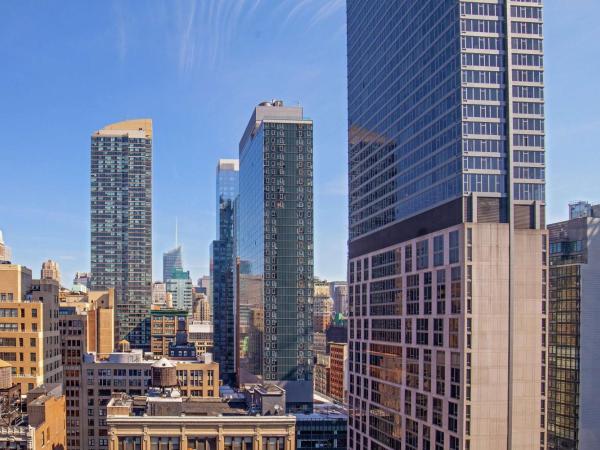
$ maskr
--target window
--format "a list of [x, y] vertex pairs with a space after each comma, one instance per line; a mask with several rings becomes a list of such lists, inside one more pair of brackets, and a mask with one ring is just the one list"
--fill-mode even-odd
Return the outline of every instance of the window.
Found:
[[129, 436], [125, 437], [118, 437], [118, 450], [141, 450], [142, 446], [141, 443], [143, 438], [135, 436]]
[[284, 450], [285, 446], [285, 437], [262, 437], [262, 450]]
[[434, 266], [442, 266], [444, 263], [444, 235], [434, 236]]
[[429, 241], [425, 240], [423, 241], [417, 242], [416, 246], [417, 266], [417, 270], [425, 269], [428, 268], [428, 247]]
[[449, 235], [449, 264], [459, 263], [459, 236], [458, 231], [452, 231]]
[[250, 437], [225, 437], [224, 442], [224, 450], [252, 450], [253, 446], [253, 439]]

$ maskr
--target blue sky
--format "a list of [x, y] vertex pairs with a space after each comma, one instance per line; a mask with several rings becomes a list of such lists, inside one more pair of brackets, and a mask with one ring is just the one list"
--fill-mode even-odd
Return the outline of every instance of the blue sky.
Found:
[[[60, 263], [65, 284], [69, 284], [75, 271], [89, 269], [89, 134], [107, 124], [129, 118], [150, 117], [154, 120], [154, 276], [160, 278], [162, 252], [174, 244], [175, 216], [179, 217], [179, 239], [184, 247], [184, 263], [195, 278], [208, 272], [208, 247], [215, 234], [215, 166], [218, 158], [237, 157], [237, 144], [255, 104], [266, 99], [281, 98], [289, 104], [301, 103], [307, 116], [315, 120], [315, 274], [332, 280], [345, 278], [347, 208], [346, 203], [346, 129], [345, 4], [343, 0], [307, 0], [89, 1], [66, 1], [58, 2], [0, 2], [0, 56], [3, 63], [0, 72], [0, 227], [13, 251], [13, 260], [38, 271], [42, 261], [50, 257]], [[548, 221], [565, 218], [567, 201], [582, 199], [600, 201], [595, 177], [600, 167], [596, 133], [600, 127], [600, 90], [597, 85], [600, 68], [600, 29], [597, 25], [600, 3], [595, 0], [547, 0], [545, 10], [548, 153]]]

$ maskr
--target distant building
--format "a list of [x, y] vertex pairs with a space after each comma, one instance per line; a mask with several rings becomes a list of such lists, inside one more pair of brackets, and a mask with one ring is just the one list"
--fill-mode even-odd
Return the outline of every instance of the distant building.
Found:
[[162, 308], [164, 309], [154, 310], [150, 311], [151, 340], [151, 344], [150, 348], [152, 353], [159, 356], [168, 356], [169, 352], [169, 345], [175, 341], [179, 325], [183, 322], [183, 330], [187, 331], [188, 310]]
[[15, 264], [0, 264], [0, 358], [11, 365], [15, 378], [23, 394], [44, 383], [62, 383], [61, 349], [58, 323], [59, 301], [59, 283], [52, 279], [33, 280], [31, 270], [23, 266]]
[[319, 353], [326, 353], [326, 334], [320, 331], [315, 331], [313, 334], [313, 343], [312, 345], [313, 353], [315, 356]]
[[206, 353], [214, 353], [213, 346], [213, 325], [209, 322], [199, 322], [193, 321], [188, 324], [188, 342], [195, 344], [197, 355], [202, 355]]
[[330, 389], [329, 393], [330, 397], [345, 405], [347, 403], [348, 381], [348, 345], [344, 343], [331, 343], [329, 347], [330, 365]]
[[46, 260], [48, 261], [43, 262], [41, 272], [41, 279], [52, 279], [58, 282], [60, 287], [61, 278], [59, 266], [57, 262], [50, 260]]
[[76, 272], [73, 282], [74, 285], [80, 285], [84, 286], [88, 289], [92, 288], [91, 287], [91, 274], [88, 272]]
[[[8, 385], [3, 382], [0, 386], [0, 448], [18, 450], [35, 450], [39, 449], [60, 450], [67, 448], [67, 443], [65, 429], [65, 398], [62, 394], [62, 388], [60, 384], [44, 384], [29, 391], [24, 399], [13, 395], [15, 385]], [[0, 371], [2, 380], [12, 384], [10, 377], [10, 366], [6, 363], [0, 361]], [[3, 374], [8, 373], [8, 378]]]
[[167, 306], [167, 296], [166, 283], [162, 282], [154, 282], [152, 285], [152, 305], [163, 306]]
[[181, 271], [183, 270], [182, 255], [182, 246], [177, 246], [177, 247], [164, 253], [163, 254], [163, 282], [165, 282], [171, 278], [176, 270]]
[[59, 322], [64, 384], [64, 392], [66, 400], [66, 418], [67, 445], [69, 450], [76, 450], [85, 448], [85, 440], [82, 447], [81, 434], [81, 424], [79, 400], [85, 377], [82, 374], [82, 364], [83, 356], [90, 351], [99, 354], [109, 354], [114, 349], [114, 318], [115, 308], [114, 289], [106, 291], [90, 291], [86, 293], [76, 292], [61, 292], [60, 299]]
[[196, 289], [198, 288], [194, 288], [193, 298], [193, 307], [192, 314], [193, 320], [204, 322], [211, 322], [211, 311], [210, 306], [207, 295], [205, 293], [197, 292]]
[[193, 284], [189, 272], [178, 269], [175, 268], [171, 276], [166, 282], [166, 291], [172, 295], [172, 299], [173, 307], [177, 309], [182, 309], [191, 313], [192, 309], [193, 293]]
[[221, 240], [221, 228], [219, 215], [218, 213], [222, 203], [229, 201], [233, 202], [239, 194], [239, 159], [219, 159], [216, 169], [216, 205], [217, 217], [216, 226], [217, 240]]
[[314, 367], [314, 387], [315, 391], [324, 395], [329, 396], [330, 394], [330, 355], [323, 353], [316, 353], [316, 363]]
[[548, 377], [548, 449], [554, 450], [573, 449], [600, 449], [600, 386], [598, 382], [600, 363], [600, 334], [599, 330], [600, 316], [600, 205], [592, 205], [581, 201], [578, 205], [569, 204], [570, 220], [548, 225], [550, 241], [549, 360]]
[[91, 256], [92, 290], [115, 289], [116, 312], [116, 340], [127, 339], [134, 347], [148, 348], [149, 342], [146, 326], [152, 299], [152, 144], [153, 140], [152, 123], [151, 119], [138, 119], [111, 124], [92, 134], [91, 139]]
[[348, 315], [348, 289], [347, 282], [343, 281], [335, 281], [330, 283], [330, 295], [334, 302], [333, 310], [337, 314]]
[[4, 242], [2, 230], [0, 230], [0, 264], [6, 264], [10, 263], [11, 259], [11, 251], [9, 247]]
[[[256, 314], [246, 315], [246, 319], [262, 317], [264, 321], [255, 332], [265, 334], [260, 344], [262, 350], [239, 358], [241, 379], [257, 377], [265, 382], [278, 384], [286, 389], [286, 399], [289, 411], [308, 410], [312, 408], [312, 371], [313, 357], [311, 349], [312, 335], [313, 259], [313, 122], [305, 117], [301, 106], [286, 106], [279, 100], [262, 103], [255, 108], [239, 144], [240, 168], [240, 194], [236, 211], [236, 242], [240, 264], [240, 288], [235, 291], [239, 293], [236, 305], [251, 305], [260, 311]], [[250, 293], [241, 288], [242, 277], [258, 277], [264, 285], [260, 298], [243, 298]], [[242, 316], [240, 311], [240, 330], [246, 329], [249, 333], [245, 336], [240, 332], [238, 342], [242, 342], [253, 333], [252, 324], [241, 324]]]

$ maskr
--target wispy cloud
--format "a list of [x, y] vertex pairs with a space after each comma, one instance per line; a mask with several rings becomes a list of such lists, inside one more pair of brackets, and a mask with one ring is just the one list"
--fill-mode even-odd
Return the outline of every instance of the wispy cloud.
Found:
[[124, 61], [127, 55], [127, 39], [125, 17], [125, 12], [124, 14], [122, 3], [118, 1], [113, 3], [113, 9], [115, 17], [116, 37], [116, 44], [118, 56], [120, 61]]

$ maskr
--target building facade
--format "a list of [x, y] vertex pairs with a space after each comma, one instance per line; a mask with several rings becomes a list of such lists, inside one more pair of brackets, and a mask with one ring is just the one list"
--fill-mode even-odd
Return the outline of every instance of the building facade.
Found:
[[10, 247], [7, 246], [4, 241], [2, 230], [0, 230], [0, 264], [5, 264], [10, 263], [11, 259], [11, 252]]
[[66, 434], [68, 449], [75, 450], [82, 448], [80, 432], [81, 431], [80, 402], [82, 384], [82, 364], [83, 356], [88, 352], [95, 352], [103, 354], [112, 352], [114, 348], [114, 289], [106, 291], [91, 291], [87, 293], [70, 292], [61, 294], [61, 299], [59, 313], [59, 327], [60, 331], [63, 374], [63, 390], [66, 400]]
[[150, 314], [151, 334], [151, 351], [154, 355], [161, 356], [165, 356], [169, 354], [169, 345], [174, 342], [181, 323], [183, 323], [184, 330], [187, 331], [188, 317], [188, 310], [168, 309], [164, 308], [157, 310], [152, 310]]
[[582, 208], [580, 203], [578, 208], [570, 207], [570, 220], [549, 225], [550, 251], [549, 351], [548, 375], [549, 379], [548, 398], [548, 448], [555, 450], [600, 448], [600, 389], [597, 382], [598, 369], [600, 365], [598, 324], [600, 320], [600, 306], [597, 301], [600, 290], [600, 241], [598, 234], [600, 227], [600, 206], [587, 204], [587, 208]]
[[166, 288], [167, 294], [171, 294], [172, 298], [172, 307], [179, 309], [188, 311], [188, 313], [192, 313], [193, 293], [193, 284], [189, 272], [178, 269], [174, 269], [170, 278], [166, 282]]
[[329, 378], [329, 396], [335, 400], [342, 404], [347, 404], [348, 378], [348, 345], [344, 343], [331, 343], [329, 346], [330, 366]]
[[347, 317], [348, 311], [348, 289], [347, 282], [335, 281], [330, 283], [330, 295], [334, 302], [334, 312], [337, 314], [341, 314]]
[[32, 271], [24, 266], [13, 264], [0, 264], [0, 358], [11, 365], [14, 379], [18, 383], [23, 394], [44, 383], [62, 383], [63, 373], [61, 359], [58, 312], [59, 308], [59, 283], [52, 279], [38, 280], [32, 279]]
[[41, 275], [41, 279], [52, 279], [57, 281], [60, 287], [61, 278], [59, 266], [57, 262], [50, 260], [48, 260], [42, 263]]
[[[302, 107], [285, 107], [281, 101], [264, 102], [255, 108], [239, 146], [240, 160], [240, 190], [236, 241], [240, 267], [240, 286], [237, 305], [250, 311], [244, 324], [240, 323], [240, 329], [248, 330], [246, 335], [240, 333], [237, 339], [239, 348], [250, 341], [252, 335], [263, 335], [252, 354], [249, 349], [240, 360], [240, 373], [249, 372], [269, 383], [277, 383], [286, 388], [289, 409], [310, 409], [312, 404], [312, 344], [313, 248], [313, 122], [304, 117]], [[247, 290], [242, 288], [242, 278], [260, 281], [262, 290]]]
[[173, 249], [163, 253], [163, 282], [165, 282], [172, 277], [175, 270], [181, 271], [183, 270], [182, 257], [182, 246], [178, 246]]
[[116, 340], [127, 339], [134, 347], [147, 348], [149, 341], [146, 324], [151, 304], [152, 273], [152, 122], [149, 118], [121, 122], [109, 125], [94, 133], [91, 138], [91, 288], [97, 290], [115, 289], [116, 313]]
[[394, 1], [348, 0], [347, 7], [349, 154], [349, 448], [530, 449], [546, 449], [546, 390], [547, 236], [545, 230], [545, 184], [542, 1], [499, 0], [480, 2], [456, 0]]

